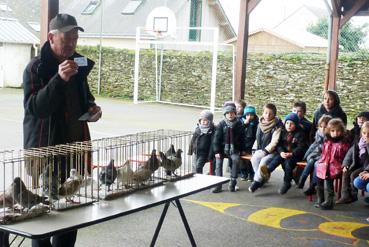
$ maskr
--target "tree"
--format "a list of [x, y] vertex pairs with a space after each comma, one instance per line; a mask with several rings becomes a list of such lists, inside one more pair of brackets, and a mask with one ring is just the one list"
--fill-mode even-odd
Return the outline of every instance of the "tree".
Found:
[[[344, 51], [350, 52], [354, 52], [360, 50], [360, 46], [365, 42], [365, 38], [367, 33], [368, 24], [364, 24], [359, 26], [354, 26], [349, 20], [341, 29], [339, 39], [340, 44], [340, 48]], [[328, 38], [328, 18], [321, 18], [315, 23], [310, 25], [307, 29], [307, 31], [324, 38]]]

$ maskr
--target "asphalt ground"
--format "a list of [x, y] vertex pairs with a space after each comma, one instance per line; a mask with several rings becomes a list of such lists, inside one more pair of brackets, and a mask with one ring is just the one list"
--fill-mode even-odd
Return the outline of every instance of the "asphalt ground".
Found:
[[[234, 193], [228, 192], [224, 184], [224, 192], [217, 194], [206, 191], [190, 196], [182, 200], [182, 204], [196, 242], [198, 246], [330, 246], [334, 247], [349, 246], [369, 246], [369, 223], [365, 222], [369, 214], [369, 205], [365, 204], [361, 195], [358, 202], [347, 205], [341, 205], [335, 206], [334, 210], [323, 211], [314, 207], [314, 202], [310, 202], [300, 191], [293, 186], [287, 194], [282, 196], [276, 192], [282, 184], [283, 171], [279, 169], [272, 174], [270, 182], [263, 188], [252, 194], [247, 189], [251, 182], [239, 181], [240, 190]], [[135, 105], [130, 102], [101, 98], [97, 98], [97, 103], [101, 105], [103, 110], [103, 118], [99, 122], [90, 124], [92, 138], [109, 137], [150, 130], [163, 129], [192, 130], [195, 126], [200, 109], [160, 104], [141, 104]], [[90, 247], [99, 246], [149, 246], [163, 208], [163, 205], [130, 215], [88, 227], [79, 230], [76, 246]], [[22, 145], [22, 126], [23, 112], [22, 103], [23, 97], [21, 89], [0, 89], [0, 149], [20, 149]], [[156, 246], [191, 246], [177, 209], [172, 204], [169, 209], [158, 238]], [[30, 241], [26, 239], [22, 246], [30, 246]], [[215, 122], [222, 118], [221, 114], [216, 114]], [[19, 243], [19, 238], [14, 242]]]

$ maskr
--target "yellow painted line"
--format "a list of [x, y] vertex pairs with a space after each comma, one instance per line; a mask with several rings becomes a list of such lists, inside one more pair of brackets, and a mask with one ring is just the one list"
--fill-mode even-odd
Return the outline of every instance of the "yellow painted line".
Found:
[[336, 236], [341, 237], [353, 239], [358, 239], [352, 235], [352, 232], [361, 228], [365, 227], [369, 227], [369, 225], [360, 223], [350, 222], [326, 222], [319, 225], [319, 230], [327, 234]]
[[252, 214], [248, 217], [248, 221], [251, 222], [261, 225], [267, 226], [275, 228], [282, 229], [281, 225], [281, 221], [289, 217], [304, 214], [308, 213], [307, 212], [298, 210], [282, 208], [278, 208], [273, 207], [260, 210]]
[[224, 213], [225, 210], [232, 207], [239, 206], [242, 204], [233, 203], [229, 203], [215, 202], [208, 202], [192, 200], [187, 200], [187, 201], [203, 206], [210, 208], [217, 211], [221, 213]]

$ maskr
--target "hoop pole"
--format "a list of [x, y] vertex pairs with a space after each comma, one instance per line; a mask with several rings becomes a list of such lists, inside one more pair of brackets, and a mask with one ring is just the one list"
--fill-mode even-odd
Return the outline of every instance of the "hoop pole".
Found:
[[140, 49], [139, 45], [140, 35], [140, 28], [138, 27], [136, 27], [136, 37], [135, 54], [135, 61], [134, 78], [134, 99], [134, 104], [137, 104], [138, 102], [138, 88], [139, 70], [139, 57]]
[[217, 64], [218, 46], [219, 29], [217, 27], [214, 31], [213, 48], [212, 70], [211, 87], [211, 96], [210, 107], [210, 111], [214, 112], [215, 110], [215, 105], [216, 87], [216, 82]]
[[158, 97], [160, 102], [161, 98], [161, 94], [162, 82], [162, 78], [163, 62], [163, 47], [161, 44], [160, 49], [161, 49], [160, 60], [159, 75], [159, 93], [158, 91], [159, 96]]
[[155, 45], [155, 79], [156, 95], [156, 101], [160, 100], [159, 99], [158, 94], [158, 87], [159, 89], [158, 80], [158, 48], [156, 43]]
[[234, 74], [235, 68], [235, 45], [232, 45], [232, 101], [235, 101], [234, 94], [235, 96], [235, 72]]

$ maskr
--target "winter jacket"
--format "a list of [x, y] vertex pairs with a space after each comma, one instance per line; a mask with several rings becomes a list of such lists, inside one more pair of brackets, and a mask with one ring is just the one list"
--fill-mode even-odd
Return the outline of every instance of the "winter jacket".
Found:
[[200, 127], [198, 125], [196, 128], [193, 134], [189, 147], [188, 155], [197, 154], [195, 155], [208, 157], [208, 161], [212, 159], [214, 155], [212, 148], [212, 144], [214, 136], [215, 130], [215, 129], [214, 125], [211, 125], [211, 126], [207, 133], [201, 133]]
[[269, 131], [264, 133], [262, 130], [263, 120], [261, 117], [256, 134], [256, 139], [252, 149], [255, 150], [263, 150], [267, 153], [273, 153], [279, 141], [281, 130], [283, 126], [283, 125], [282, 121], [278, 118], [276, 117], [274, 121], [275, 122], [273, 128]]
[[[341, 176], [342, 172], [342, 163], [345, 156], [349, 148], [349, 143], [343, 140], [335, 141], [331, 139], [328, 139], [324, 142], [322, 151], [321, 158], [317, 163], [316, 171], [317, 177], [324, 180], [328, 178], [333, 179]], [[328, 173], [329, 170], [329, 175]]]
[[359, 150], [358, 152], [359, 146], [358, 148], [358, 143], [356, 143], [352, 145], [345, 156], [344, 161], [343, 159], [343, 164], [342, 166], [347, 168], [349, 171], [353, 171], [357, 169], [362, 167], [365, 168], [369, 163], [369, 155], [367, 155], [369, 152], [369, 143], [366, 147], [367, 151], [367, 154], [364, 155], [364, 160], [360, 159], [359, 154]]
[[320, 133], [319, 129], [315, 134], [314, 142], [311, 144], [305, 154], [303, 159], [307, 161], [312, 160], [310, 159], [317, 160], [320, 158], [324, 141], [325, 139], [324, 134]]
[[[216, 128], [213, 143], [213, 148], [214, 154], [219, 154], [223, 155], [225, 154], [224, 150], [225, 148], [226, 142], [229, 138], [228, 134], [229, 132], [228, 130], [229, 128], [224, 119], [223, 121], [220, 121]], [[236, 123], [234, 125], [232, 129], [233, 134], [233, 138], [232, 142], [234, 149], [234, 153], [246, 152], [245, 151], [245, 130], [242, 122], [238, 119], [236, 119]]]
[[258, 129], [259, 120], [257, 116], [250, 122], [245, 124], [244, 123], [245, 129], [245, 150], [246, 152], [251, 154], [253, 145], [255, 141], [256, 137], [257, 127]]
[[[80, 106], [82, 113], [88, 112], [88, 108], [95, 105], [94, 100], [87, 83], [87, 77], [93, 66], [94, 62], [88, 59], [88, 65], [83, 67], [79, 67], [78, 72], [69, 82], [62, 80], [58, 73], [58, 67], [59, 63], [53, 55], [49, 42], [46, 42], [41, 51], [40, 56], [33, 58], [27, 66], [23, 75], [24, 99], [24, 118], [23, 122], [24, 140], [24, 148], [40, 147], [50, 145], [63, 144], [67, 142], [66, 123], [68, 115], [65, 92], [67, 83], [78, 83], [75, 88], [79, 89], [77, 93]], [[82, 140], [73, 140], [76, 141], [90, 140], [89, 130], [86, 122], [82, 122]], [[69, 59], [82, 56], [76, 53]]]
[[[280, 138], [276, 149], [277, 153], [286, 152], [292, 152], [293, 158], [294, 156], [297, 160], [301, 160], [307, 148], [307, 144], [304, 132], [300, 129], [296, 129], [295, 131], [290, 134], [294, 135], [290, 141], [292, 142], [289, 142], [288, 137], [289, 133], [284, 127], [281, 132]], [[290, 150], [289, 151], [288, 146], [292, 146]]]
[[305, 137], [308, 138], [309, 138], [310, 133], [312, 128], [312, 124], [309, 120], [304, 117], [305, 118], [300, 119], [300, 126], [304, 133], [305, 133]]

